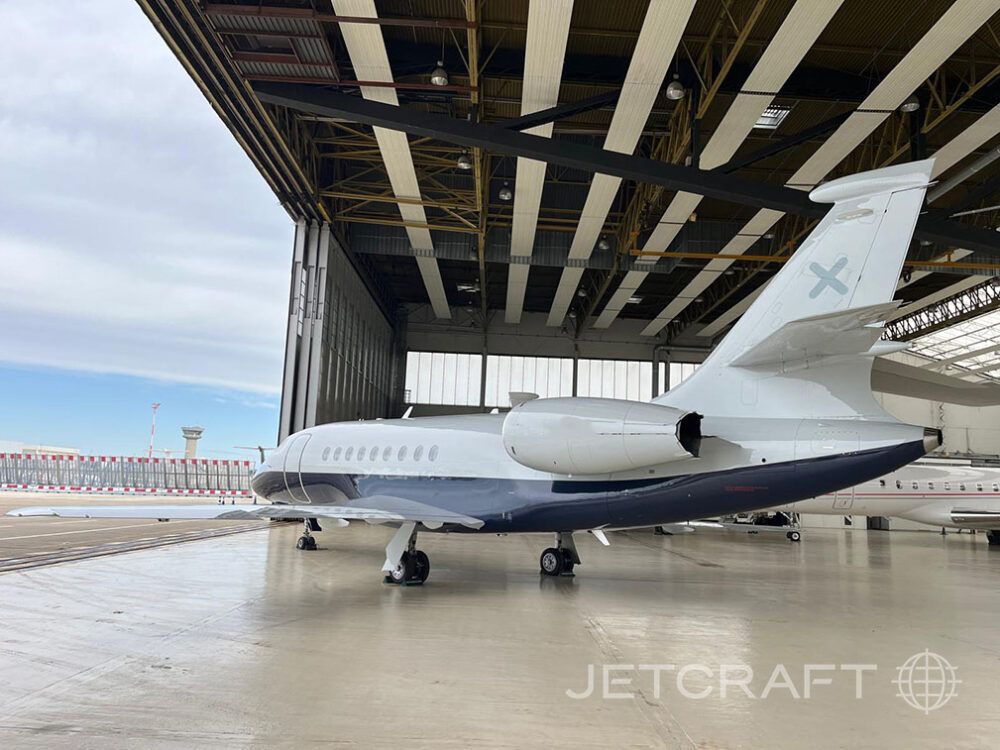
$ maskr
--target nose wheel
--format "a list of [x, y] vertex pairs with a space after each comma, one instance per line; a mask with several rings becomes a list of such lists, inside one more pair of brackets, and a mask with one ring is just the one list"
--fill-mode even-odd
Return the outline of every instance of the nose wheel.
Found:
[[304, 524], [303, 535], [297, 541], [296, 548], [300, 550], [317, 550], [316, 541], [310, 532], [322, 530], [316, 519], [304, 519]]

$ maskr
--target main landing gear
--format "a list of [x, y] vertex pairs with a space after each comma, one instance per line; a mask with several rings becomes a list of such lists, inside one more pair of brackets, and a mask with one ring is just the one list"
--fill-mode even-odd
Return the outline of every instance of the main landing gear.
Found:
[[402, 524], [386, 548], [386, 561], [382, 569], [386, 574], [383, 579], [384, 583], [395, 584], [406, 586], [423, 584], [429, 576], [430, 566], [428, 557], [423, 551], [416, 549], [417, 531], [415, 522], [408, 522]]
[[549, 576], [574, 576], [573, 568], [581, 562], [573, 539], [572, 532], [555, 532], [555, 547], [545, 549], [540, 558], [540, 573]]
[[988, 530], [987, 534], [988, 546], [1000, 546], [1000, 530]]
[[303, 535], [297, 541], [296, 548], [300, 550], [317, 550], [316, 541], [310, 532], [322, 530], [316, 518], [304, 519], [304, 526]]

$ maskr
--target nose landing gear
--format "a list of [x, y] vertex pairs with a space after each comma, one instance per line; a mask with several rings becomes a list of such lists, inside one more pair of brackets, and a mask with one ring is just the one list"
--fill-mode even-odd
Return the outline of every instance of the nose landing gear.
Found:
[[317, 520], [313, 518], [311, 519], [304, 519], [304, 526], [303, 535], [297, 541], [296, 548], [300, 550], [316, 550], [316, 539], [312, 536], [311, 531], [318, 531], [322, 530]]

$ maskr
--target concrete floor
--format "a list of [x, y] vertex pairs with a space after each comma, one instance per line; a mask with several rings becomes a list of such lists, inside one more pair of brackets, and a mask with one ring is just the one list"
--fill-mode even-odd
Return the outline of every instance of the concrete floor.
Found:
[[[380, 584], [379, 568], [390, 529], [362, 525], [319, 534], [319, 551], [294, 550], [298, 529], [292, 526], [0, 575], [0, 747], [296, 746], [423, 747], [981, 747], [992, 745], [1000, 727], [998, 664], [1000, 657], [1000, 554], [979, 537], [912, 532], [810, 531], [799, 545], [776, 535], [753, 537], [709, 532], [662, 538], [643, 533], [613, 534], [610, 549], [585, 534], [578, 544], [585, 561], [575, 579], [540, 578], [536, 558], [549, 539], [544, 536], [487, 537], [421, 536], [433, 569], [424, 587], [402, 588]], [[927, 716], [896, 697], [896, 667], [928, 648], [957, 667], [957, 696]], [[658, 698], [650, 670], [621, 669], [608, 676], [631, 682], [610, 687], [625, 698], [602, 698], [600, 684], [589, 699], [573, 700], [565, 692], [585, 689], [588, 665], [614, 665], [701, 665], [713, 674], [687, 673], [684, 686], [691, 693], [713, 687], [705, 699], [686, 698], [677, 688], [675, 673], [663, 672]], [[783, 665], [801, 695], [804, 664], [878, 664], [862, 678], [863, 699], [855, 699], [855, 672], [817, 672], [834, 683], [814, 686], [810, 699], [791, 697], [787, 688], [759, 697], [777, 665]], [[719, 696], [721, 665], [746, 665], [754, 669], [750, 698], [736, 687]]]
[[67, 493], [39, 493], [4, 491], [0, 493], [0, 571], [46, 564], [56, 561], [124, 551], [248, 528], [261, 528], [261, 523], [242, 521], [189, 521], [173, 520], [166, 524], [150, 519], [69, 519], [54, 517], [5, 517], [6, 512], [19, 507], [58, 505], [130, 505], [211, 503], [212, 499], [172, 497], [142, 497], [118, 495], [105, 496]]

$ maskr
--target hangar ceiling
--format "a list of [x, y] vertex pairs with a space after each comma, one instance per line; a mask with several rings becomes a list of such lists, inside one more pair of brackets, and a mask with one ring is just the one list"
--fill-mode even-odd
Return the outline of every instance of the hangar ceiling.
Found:
[[[457, 307], [476, 310], [481, 325], [519, 322], [523, 312], [542, 313], [551, 326], [610, 328], [623, 318], [639, 320], [649, 342], [710, 341], [732, 323], [807, 233], [816, 218], [755, 204], [530, 158], [496, 147], [366, 125], [355, 118], [311, 113], [260, 101], [251, 86], [296, 84], [400, 107], [400, 116], [418, 112], [545, 137], [551, 149], [584, 146], [735, 177], [758, 188], [807, 190], [826, 178], [933, 155], [940, 186], [921, 221], [949, 221], [986, 231], [1000, 226], [1000, 143], [1000, 0], [618, 0], [268, 0], [259, 3], [138, 0], [292, 215], [330, 220], [384, 307], [429, 305], [439, 318]], [[915, 240], [898, 290], [905, 307], [892, 332], [908, 339], [994, 303], [992, 288], [1000, 242], [980, 242], [973, 252], [954, 241]]]

